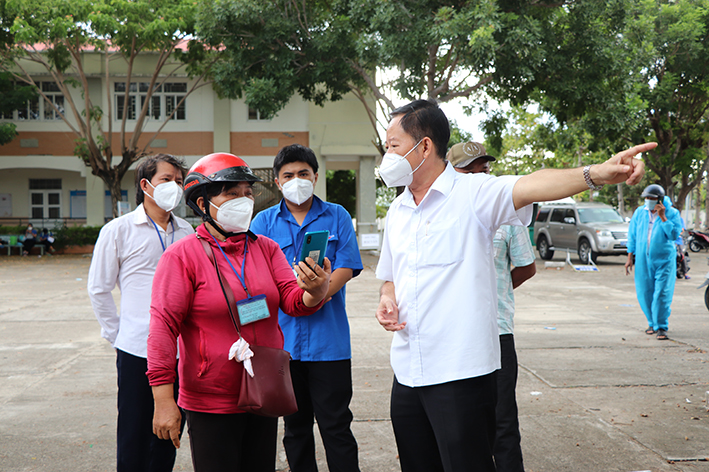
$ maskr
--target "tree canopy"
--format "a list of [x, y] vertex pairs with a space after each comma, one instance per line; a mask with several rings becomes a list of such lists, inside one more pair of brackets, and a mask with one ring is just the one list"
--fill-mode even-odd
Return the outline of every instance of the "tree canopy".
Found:
[[[536, 38], [523, 28], [526, 21], [515, 12], [502, 12], [496, 1], [386, 0], [342, 0], [301, 2], [293, 0], [262, 2], [255, 0], [232, 0], [204, 3], [197, 29], [214, 45], [220, 44], [226, 48], [229, 60], [215, 68], [215, 82], [223, 94], [234, 97], [245, 96], [248, 104], [270, 115], [277, 112], [295, 91], [316, 103], [338, 99], [346, 92], [353, 92], [363, 104], [377, 133], [377, 119], [386, 119], [390, 111], [404, 100], [431, 98], [444, 102], [459, 98], [473, 98], [493, 81], [496, 66], [495, 57], [503, 51], [531, 49]], [[511, 24], [503, 42], [496, 40], [494, 32], [505, 25], [504, 20]], [[552, 7], [540, 0], [533, 9], [543, 11]], [[520, 5], [510, 5], [510, 9], [519, 9]], [[249, 76], [245, 84], [238, 79]]]
[[562, 133], [570, 127], [584, 130], [588, 134], [587, 147], [589, 151], [601, 149], [611, 151], [644, 141], [658, 141], [658, 147], [645, 155], [646, 165], [681, 208], [685, 197], [704, 177], [707, 166], [709, 87], [709, 2], [705, 0], [617, 0], [608, 2], [574, 2], [555, 10], [540, 38], [545, 60], [537, 63], [500, 62], [499, 77], [494, 83], [500, 85], [492, 92], [499, 98], [508, 98], [515, 103], [538, 102], [543, 110], [556, 118], [556, 126], [549, 129], [555, 133]]

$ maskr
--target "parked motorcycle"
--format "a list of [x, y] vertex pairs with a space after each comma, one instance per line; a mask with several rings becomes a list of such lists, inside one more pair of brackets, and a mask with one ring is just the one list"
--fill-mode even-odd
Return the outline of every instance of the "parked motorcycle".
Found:
[[689, 234], [687, 241], [689, 248], [692, 252], [698, 252], [704, 249], [709, 248], [709, 234], [698, 231], [691, 230], [687, 230], [688, 236]]
[[[700, 289], [704, 287], [707, 287], [705, 291], [704, 297], [705, 305], [709, 311], [709, 271], [705, 276], [705, 281], [697, 288]], [[709, 256], [708, 259], [708, 264], [709, 262]]]

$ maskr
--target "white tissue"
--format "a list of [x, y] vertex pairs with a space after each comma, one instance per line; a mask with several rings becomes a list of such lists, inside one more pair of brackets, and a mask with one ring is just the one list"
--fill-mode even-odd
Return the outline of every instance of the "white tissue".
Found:
[[233, 343], [229, 351], [229, 360], [233, 359], [237, 362], [243, 362], [244, 367], [247, 371], [251, 377], [254, 377], [253, 367], [250, 359], [252, 358], [254, 354], [249, 348], [249, 344], [241, 337], [237, 342]]

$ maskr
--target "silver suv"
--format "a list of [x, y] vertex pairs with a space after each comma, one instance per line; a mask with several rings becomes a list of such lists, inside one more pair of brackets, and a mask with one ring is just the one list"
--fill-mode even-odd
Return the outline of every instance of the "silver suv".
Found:
[[585, 203], [549, 202], [540, 204], [534, 225], [534, 231], [537, 249], [541, 258], [547, 260], [552, 258], [555, 250], [572, 250], [576, 251], [580, 260], [585, 263], [591, 260], [595, 263], [599, 255], [627, 255], [627, 237], [629, 223], [611, 206], [598, 203]]

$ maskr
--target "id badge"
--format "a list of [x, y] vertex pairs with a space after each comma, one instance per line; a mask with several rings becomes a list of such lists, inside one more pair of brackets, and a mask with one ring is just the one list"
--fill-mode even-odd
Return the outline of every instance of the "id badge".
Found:
[[268, 318], [270, 315], [265, 295], [262, 294], [254, 297], [250, 297], [236, 302], [239, 317], [241, 325], [246, 325], [253, 322]]

